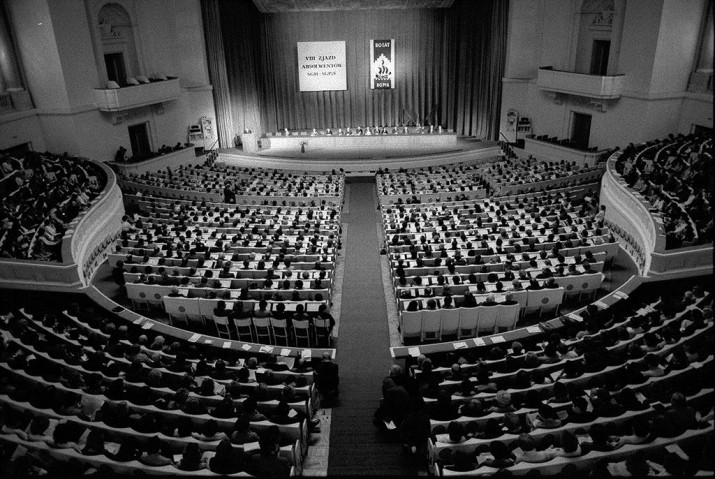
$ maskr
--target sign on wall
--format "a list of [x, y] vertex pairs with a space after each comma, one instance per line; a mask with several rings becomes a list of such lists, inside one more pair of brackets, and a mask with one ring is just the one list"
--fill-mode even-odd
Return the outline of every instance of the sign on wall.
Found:
[[327, 42], [297, 42], [299, 86], [300, 91], [347, 90], [346, 61], [346, 54], [345, 41], [331, 41]]
[[370, 40], [370, 81], [371, 89], [395, 89], [395, 39], [388, 40]]

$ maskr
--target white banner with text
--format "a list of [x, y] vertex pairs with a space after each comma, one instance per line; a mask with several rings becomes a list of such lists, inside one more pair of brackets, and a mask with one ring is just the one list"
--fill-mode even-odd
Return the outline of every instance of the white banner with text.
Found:
[[300, 91], [347, 90], [346, 61], [346, 50], [345, 41], [328, 41], [324, 42], [297, 42], [299, 85]]

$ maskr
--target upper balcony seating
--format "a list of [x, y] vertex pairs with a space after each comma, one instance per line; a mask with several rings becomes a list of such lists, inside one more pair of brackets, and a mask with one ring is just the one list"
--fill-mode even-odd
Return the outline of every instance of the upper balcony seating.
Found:
[[713, 142], [711, 137], [679, 136], [669, 135], [666, 139], [646, 143], [636, 146], [631, 144], [625, 149], [616, 162], [616, 172], [622, 175], [628, 186], [645, 197], [652, 206], [652, 211], [657, 212], [663, 216], [663, 222], [666, 232], [666, 249], [670, 249], [702, 244], [712, 243], [714, 238], [712, 202], [713, 198], [713, 180], [712, 150]]
[[62, 261], [61, 252], [62, 239], [70, 222], [90, 207], [93, 199], [101, 192], [106, 182], [105, 175], [99, 167], [88, 161], [79, 158], [47, 153], [27, 152], [22, 158], [0, 155], [0, 168], [3, 176], [0, 180], [0, 220], [2, 224], [0, 235], [0, 257], [46, 261]]

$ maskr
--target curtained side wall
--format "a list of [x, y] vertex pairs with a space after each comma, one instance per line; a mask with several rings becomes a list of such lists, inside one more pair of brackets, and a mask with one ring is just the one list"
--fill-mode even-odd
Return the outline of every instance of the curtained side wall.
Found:
[[236, 132], [233, 114], [236, 104], [230, 93], [230, 86], [226, 69], [226, 56], [224, 52], [223, 37], [220, 20], [221, 16], [219, 0], [202, 0], [201, 5], [208, 64], [216, 113], [216, 129], [220, 147], [225, 148], [233, 147]]
[[[497, 0], [459, 1], [450, 9], [412, 9], [339, 11], [260, 14], [251, 1], [219, 0], [226, 68], [228, 79], [227, 93], [232, 114], [234, 131], [238, 133], [247, 128], [257, 132], [274, 131], [285, 128], [294, 129], [379, 125], [397, 125], [418, 119], [423, 124], [441, 125], [460, 134], [495, 140], [498, 133], [501, 86], [505, 55], [507, 2]], [[297, 42], [345, 40], [346, 44], [348, 91], [299, 92], [297, 72]], [[392, 90], [370, 90], [369, 85], [369, 39], [395, 38], [396, 42], [396, 88]]]

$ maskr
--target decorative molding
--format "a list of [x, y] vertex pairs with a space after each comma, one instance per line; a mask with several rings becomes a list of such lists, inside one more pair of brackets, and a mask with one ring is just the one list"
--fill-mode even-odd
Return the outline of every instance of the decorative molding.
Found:
[[518, 78], [502, 77], [502, 83], [529, 83], [536, 82], [537, 78]]
[[5, 123], [9, 123], [22, 120], [26, 118], [33, 117], [38, 117], [38, 109], [30, 109], [32, 110], [27, 110], [0, 115], [0, 125]]
[[381, 0], [377, 2], [373, 0], [253, 0], [254, 4], [259, 11], [263, 13], [278, 13], [293, 12], [316, 11], [341, 11], [364, 10], [391, 9], [414, 9], [437, 8], [450, 8], [455, 0]]
[[73, 107], [65, 108], [66, 107], [58, 108], [41, 108], [35, 110], [39, 116], [70, 116], [84, 113], [96, 110], [99, 108], [93, 104], [85, 104], [83, 105], [78, 105]]
[[194, 92], [213, 91], [213, 85], [210, 84], [208, 85], [189, 86], [181, 87], [181, 91], [184, 92], [192, 93]]
[[678, 100], [683, 98], [689, 93], [684, 91], [678, 92], [662, 92], [658, 93], [642, 92], [631, 90], [623, 90], [621, 96], [627, 98], [648, 101], [655, 101]]

